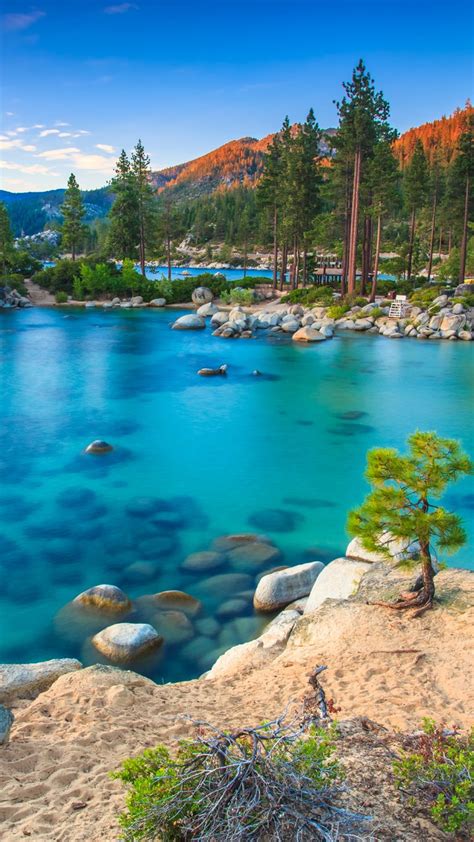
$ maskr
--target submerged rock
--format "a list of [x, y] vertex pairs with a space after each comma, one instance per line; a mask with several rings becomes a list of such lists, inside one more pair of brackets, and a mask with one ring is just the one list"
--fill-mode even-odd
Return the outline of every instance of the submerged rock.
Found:
[[105, 584], [101, 584], [90, 588], [78, 595], [73, 601], [87, 607], [92, 607], [105, 612], [119, 613], [127, 611], [131, 608], [131, 603], [127, 595], [119, 588], [113, 585]]
[[85, 449], [85, 453], [98, 455], [107, 453], [113, 451], [113, 446], [107, 442], [103, 440], [93, 440]]
[[172, 328], [176, 330], [197, 330], [205, 328], [205, 320], [199, 316], [195, 314], [188, 314], [178, 318], [173, 324]]
[[213, 570], [221, 566], [224, 561], [224, 555], [215, 551], [203, 551], [189, 554], [181, 565], [182, 569], [193, 572], [203, 572]]
[[96, 650], [110, 660], [116, 663], [125, 663], [156, 650], [162, 643], [162, 638], [151, 625], [143, 623], [119, 623], [106, 627], [92, 638], [92, 643]]
[[191, 595], [185, 592], [177, 590], [167, 590], [152, 595], [151, 598], [156, 608], [162, 610], [178, 610], [189, 616], [194, 616], [200, 612], [202, 606], [200, 601]]
[[65, 658], [35, 663], [17, 664], [0, 664], [0, 703], [8, 704], [16, 699], [33, 699], [48, 688], [61, 676], [69, 672], [82, 669], [82, 665], [78, 660]]
[[255, 541], [246, 543], [236, 547], [228, 552], [227, 557], [228, 561], [237, 569], [256, 568], [269, 564], [276, 564], [282, 556], [278, 548], [268, 543]]
[[324, 567], [323, 563], [315, 561], [299, 565], [266, 575], [259, 581], [254, 597], [254, 608], [259, 611], [266, 612], [273, 612], [285, 607], [296, 600], [309, 594], [314, 584]]

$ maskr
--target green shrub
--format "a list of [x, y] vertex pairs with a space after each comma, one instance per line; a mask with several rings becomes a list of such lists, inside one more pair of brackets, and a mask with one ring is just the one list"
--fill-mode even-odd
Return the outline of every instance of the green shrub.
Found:
[[308, 288], [301, 288], [293, 290], [281, 298], [282, 303], [310, 305], [318, 304], [322, 306], [329, 306], [333, 300], [333, 289], [329, 286], [317, 286]]
[[223, 303], [227, 304], [246, 305], [252, 305], [255, 301], [255, 297], [254, 290], [248, 289], [235, 288], [228, 291], [223, 291], [220, 296]]
[[467, 293], [457, 297], [453, 298], [452, 303], [460, 303], [466, 308], [474, 308], [474, 292], [472, 293]]
[[440, 294], [440, 286], [434, 286], [430, 284], [411, 291], [410, 297], [410, 301], [413, 305], [425, 308], [429, 306]]
[[327, 312], [327, 316], [336, 320], [341, 318], [349, 311], [350, 307], [346, 304], [336, 304], [329, 307]]
[[55, 296], [55, 300], [57, 304], [63, 304], [67, 303], [68, 299], [68, 294], [64, 291], [61, 290], [56, 292]]
[[201, 726], [197, 739], [181, 742], [174, 759], [163, 744], [147, 750], [136, 758], [125, 761], [120, 771], [112, 774], [127, 786], [126, 809], [120, 819], [125, 838], [131, 840], [160, 840], [167, 842], [197, 839], [223, 841], [294, 838], [332, 838], [332, 829], [336, 823], [342, 835], [362, 828], [361, 817], [335, 806], [334, 799], [342, 773], [335, 757], [335, 727], [328, 728], [286, 726], [281, 720], [252, 729], [241, 729], [232, 734], [209, 728], [207, 733]]
[[413, 750], [404, 752], [403, 757], [393, 763], [396, 785], [409, 796], [411, 804], [422, 803], [429, 807], [433, 819], [444, 832], [468, 834], [474, 830], [474, 728], [468, 736], [461, 736], [456, 730], [448, 732], [436, 726], [432, 719], [424, 719], [422, 734], [413, 739]]
[[380, 307], [376, 307], [372, 309], [368, 315], [369, 315], [375, 319], [375, 320], [385, 315], [382, 308]]

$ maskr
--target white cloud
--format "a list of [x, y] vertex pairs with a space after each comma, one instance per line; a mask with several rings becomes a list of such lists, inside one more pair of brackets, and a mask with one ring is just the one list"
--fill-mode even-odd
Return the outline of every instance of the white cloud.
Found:
[[58, 135], [60, 134], [59, 129], [54, 128], [52, 129], [46, 129], [40, 132], [39, 138], [40, 137], [46, 137], [52, 135]]
[[90, 131], [86, 130], [78, 130], [77, 134], [80, 135], [90, 135], [91, 133]]
[[63, 138], [67, 137], [71, 137], [74, 135], [70, 132], [59, 132], [58, 135], [58, 137]]
[[70, 126], [70, 123], [61, 121], [55, 121], [55, 125], [59, 127], [66, 127]]
[[96, 148], [104, 152], [112, 154], [115, 153], [115, 149], [113, 146], [106, 144], [96, 144]]
[[0, 167], [7, 170], [17, 171], [22, 173], [57, 176], [60, 174], [54, 172], [47, 167], [39, 164], [27, 165], [23, 165], [18, 163], [2, 160], [0, 163]]
[[6, 31], [20, 31], [26, 29], [35, 23], [46, 14], [44, 11], [37, 10], [27, 13], [15, 13], [5, 14], [3, 17], [3, 24]]
[[7, 117], [11, 117], [15, 116], [14, 112], [7, 111], [6, 113], [5, 111], [5, 113]]
[[76, 154], [80, 154], [80, 149], [73, 147], [65, 147], [67, 148], [62, 148], [47, 150], [39, 153], [37, 157], [46, 159], [47, 160], [64, 160], [70, 158]]
[[139, 7], [134, 3], [124, 2], [116, 5], [111, 5], [104, 8], [104, 13], [110, 15], [118, 15], [126, 13], [132, 10], [137, 10]]
[[16, 148], [28, 152], [36, 151], [36, 147], [29, 144], [25, 144], [21, 139], [10, 139], [2, 136], [0, 139], [0, 150], [4, 150]]
[[83, 170], [93, 170], [102, 172], [106, 174], [113, 172], [115, 162], [114, 159], [105, 157], [100, 155], [90, 154], [77, 154], [72, 158], [75, 168]]
[[5, 133], [11, 137], [12, 137], [16, 136], [17, 132], [16, 130], [10, 130]]
[[33, 128], [38, 129], [44, 129], [45, 127], [45, 125], [43, 124], [35, 124], [33, 127]]

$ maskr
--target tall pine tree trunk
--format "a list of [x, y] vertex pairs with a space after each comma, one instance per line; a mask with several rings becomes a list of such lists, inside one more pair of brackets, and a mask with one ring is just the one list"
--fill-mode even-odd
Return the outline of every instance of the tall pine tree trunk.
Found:
[[349, 251], [350, 231], [351, 207], [350, 198], [351, 200], [349, 174], [346, 172], [345, 212], [344, 217], [344, 233], [343, 250], [341, 272], [341, 286], [340, 291], [342, 296], [346, 295], [347, 285], [347, 272]]
[[299, 245], [297, 236], [295, 235], [294, 239], [293, 258], [293, 283], [292, 288], [297, 290], [299, 283]]
[[73, 238], [71, 245], [71, 257], [73, 262], [75, 262], [76, 258], [76, 246], [75, 241]]
[[444, 229], [440, 228], [439, 237], [438, 252], [440, 256], [442, 252], [443, 238], [443, 230]]
[[372, 219], [368, 214], [364, 220], [364, 231], [362, 263], [361, 284], [360, 292], [363, 297], [365, 295], [369, 280], [369, 275], [371, 264], [372, 242]]
[[282, 263], [281, 267], [280, 286], [280, 290], [283, 290], [286, 278], [287, 264], [287, 251], [288, 251], [286, 242], [284, 243], [282, 249]]
[[356, 276], [357, 248], [358, 216], [359, 210], [359, 196], [361, 165], [361, 151], [359, 147], [355, 152], [354, 167], [351, 220], [349, 247], [349, 253], [347, 271], [347, 290], [349, 294], [355, 292]]
[[464, 283], [466, 267], [467, 247], [468, 220], [469, 210], [469, 204], [470, 182], [469, 175], [466, 179], [465, 196], [464, 211], [463, 228], [460, 255], [459, 284], [463, 284]]
[[431, 276], [433, 260], [434, 245], [435, 231], [436, 222], [437, 202], [437, 194], [438, 192], [436, 184], [433, 199], [430, 242], [429, 253], [429, 260], [427, 274], [427, 281], [429, 284]]
[[276, 205], [274, 206], [273, 223], [273, 277], [272, 286], [274, 290], [277, 288], [278, 272], [278, 240], [277, 235], [278, 217], [278, 213]]
[[167, 234], [167, 255], [168, 277], [168, 281], [171, 281], [171, 245], [170, 236], [171, 235]]
[[380, 251], [382, 224], [382, 214], [379, 212], [377, 220], [377, 229], [376, 236], [375, 253], [373, 274], [371, 291], [369, 299], [369, 303], [373, 303], [375, 300], [377, 288], [378, 271]]
[[410, 229], [410, 233], [409, 248], [407, 260], [407, 280], [410, 280], [412, 271], [413, 251], [414, 245], [414, 241], [416, 222], [416, 210], [414, 206], [412, 210]]
[[303, 265], [302, 270], [303, 276], [302, 283], [303, 287], [305, 287], [307, 282], [307, 248], [305, 244], [303, 251]]

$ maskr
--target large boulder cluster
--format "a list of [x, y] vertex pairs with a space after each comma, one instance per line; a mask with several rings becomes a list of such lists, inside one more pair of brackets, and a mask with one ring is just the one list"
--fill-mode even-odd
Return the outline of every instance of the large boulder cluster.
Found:
[[12, 289], [7, 286], [0, 287], [0, 308], [8, 309], [27, 308], [32, 306], [31, 302], [29, 298], [20, 294], [16, 289]]
[[[335, 334], [346, 330], [376, 334], [393, 339], [409, 337], [421, 339], [471, 340], [474, 336], [474, 309], [459, 302], [454, 303], [444, 294], [439, 296], [425, 309], [405, 301], [402, 317], [390, 316], [390, 307], [376, 303], [369, 303], [363, 306], [355, 305], [339, 318], [332, 318], [330, 307], [274, 304], [266, 305], [257, 311], [249, 312], [247, 307], [235, 306], [230, 309], [220, 309], [211, 301], [198, 306], [197, 313], [179, 317], [172, 326], [176, 329], [197, 329], [205, 327], [207, 318], [215, 336], [227, 339], [252, 338], [260, 331], [291, 336], [293, 341], [303, 344], [311, 344], [332, 338]], [[196, 305], [205, 297], [198, 295]]]

